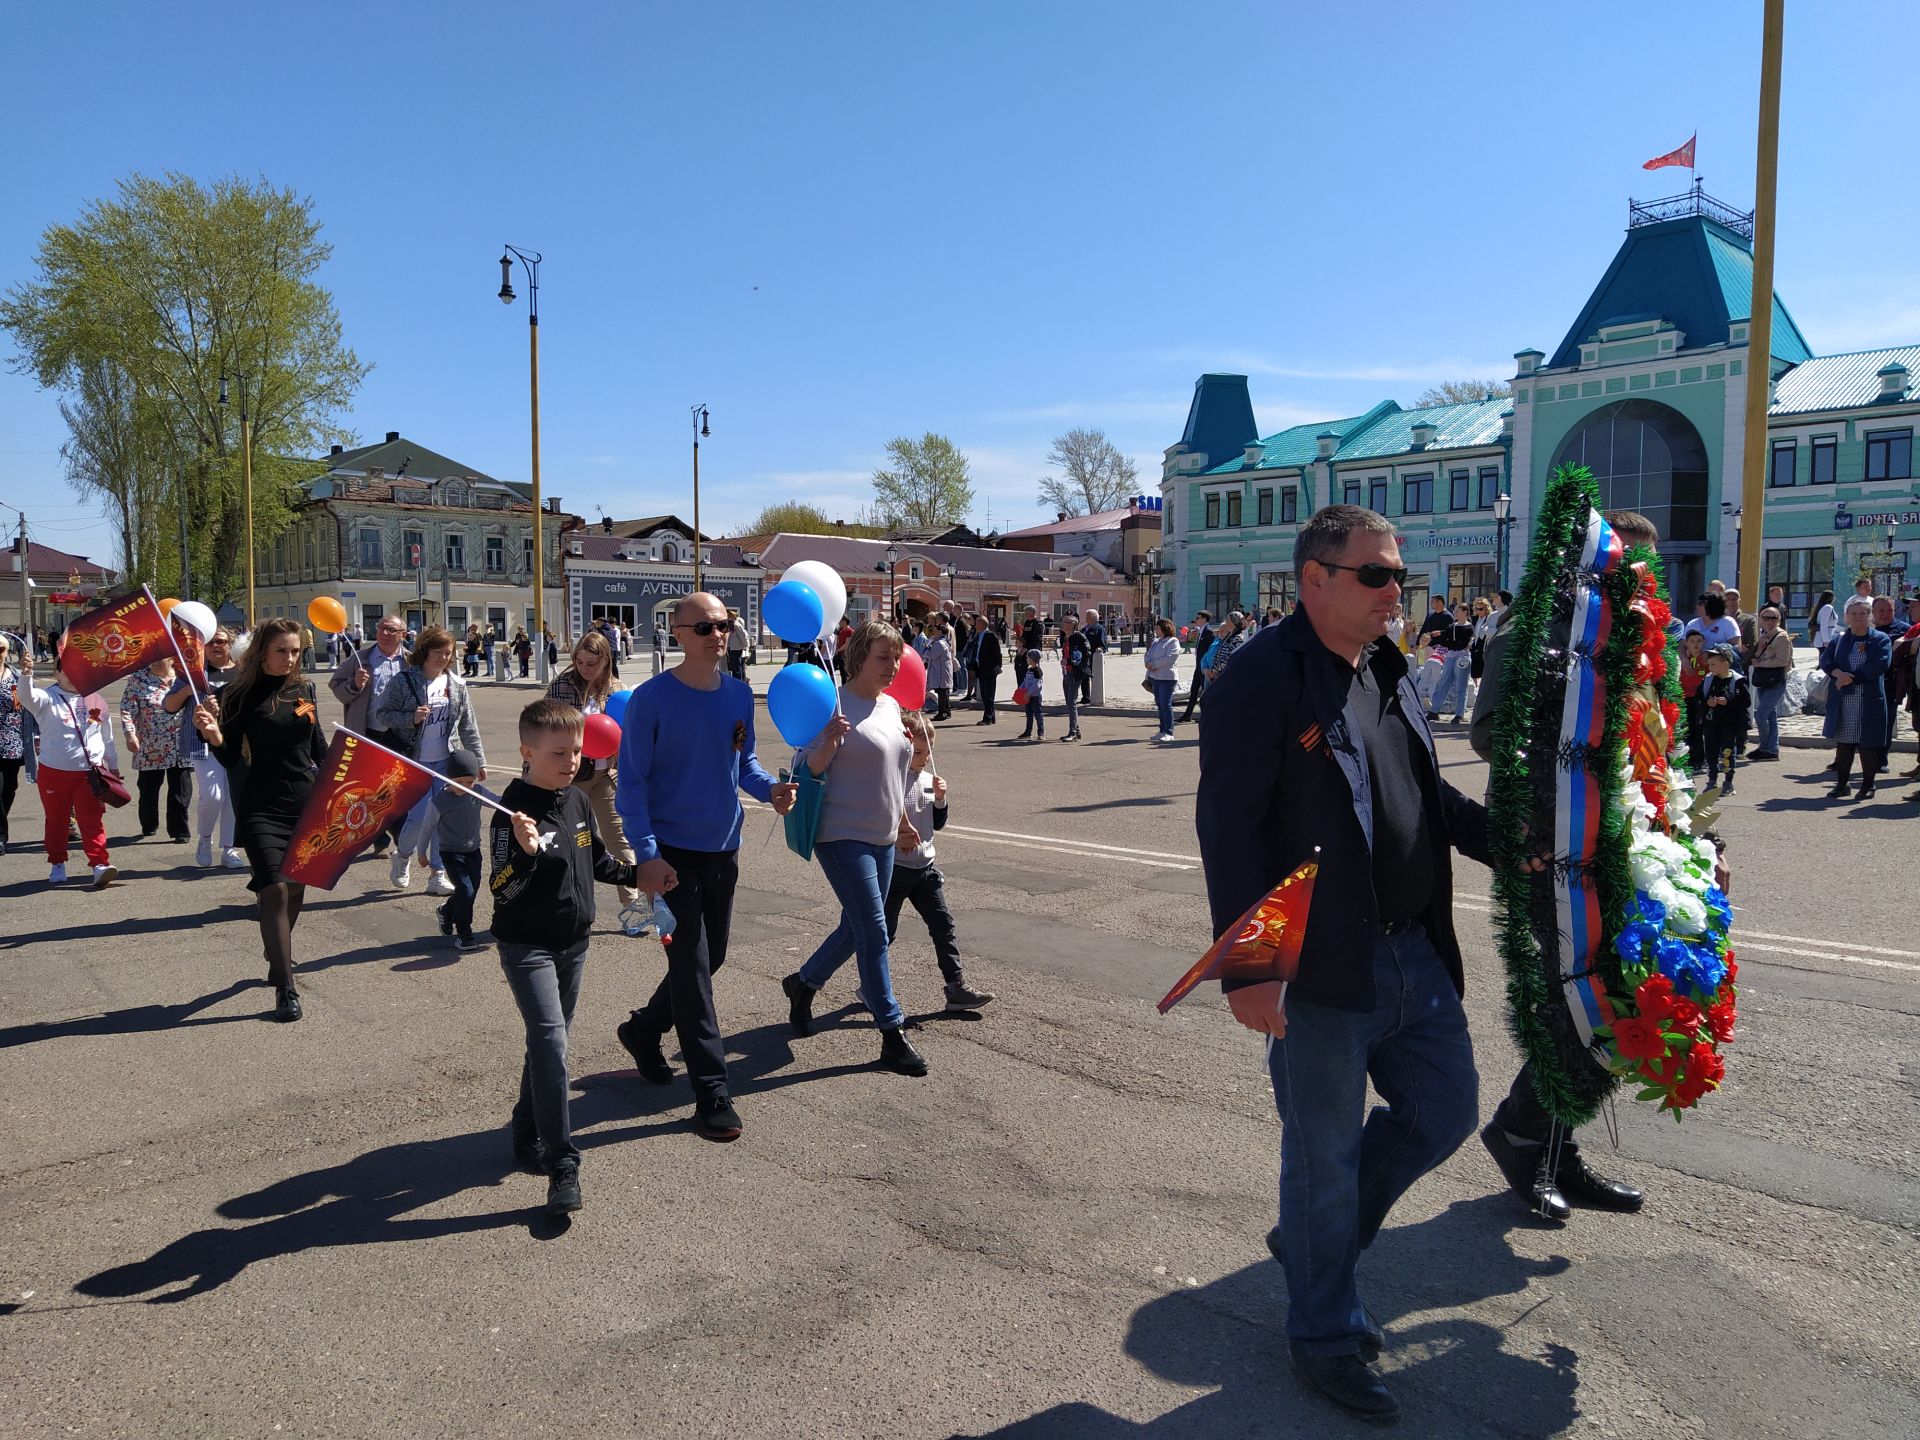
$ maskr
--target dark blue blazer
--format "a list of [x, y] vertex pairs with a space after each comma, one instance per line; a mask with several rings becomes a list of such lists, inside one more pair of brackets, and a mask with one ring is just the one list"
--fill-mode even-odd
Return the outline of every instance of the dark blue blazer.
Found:
[[[1224, 933], [1251, 906], [1319, 848], [1319, 872], [1292, 997], [1351, 1011], [1367, 1011], [1374, 1005], [1373, 956], [1378, 934], [1371, 858], [1373, 807], [1366, 757], [1349, 712], [1344, 666], [1331, 663], [1303, 608], [1250, 640], [1203, 695], [1196, 821], [1215, 936]], [[1374, 646], [1368, 661], [1383, 691], [1395, 692], [1394, 716], [1416, 733], [1428, 754], [1425, 809], [1435, 849], [1434, 894], [1421, 920], [1462, 994], [1463, 968], [1451, 916], [1451, 848], [1489, 864], [1487, 811], [1441, 778], [1429, 731], [1402, 652], [1385, 640]]]
[[[1841, 632], [1820, 655], [1820, 667], [1830, 673], [1837, 668], [1853, 675], [1853, 687], [1861, 693], [1859, 744], [1872, 747], [1885, 747], [1889, 742], [1889, 719], [1886, 702], [1886, 678], [1891, 662], [1892, 642], [1885, 633], [1870, 627], [1865, 636], [1855, 637], [1849, 628]], [[1828, 684], [1823, 738], [1833, 739], [1839, 724], [1839, 701], [1845, 690]], [[1862, 661], [1857, 666], [1853, 659], [1855, 649], [1864, 646]]]

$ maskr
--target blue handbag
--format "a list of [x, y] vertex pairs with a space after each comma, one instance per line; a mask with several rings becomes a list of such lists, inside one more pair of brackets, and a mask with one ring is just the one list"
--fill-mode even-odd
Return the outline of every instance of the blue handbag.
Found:
[[782, 770], [781, 779], [797, 784], [795, 804], [784, 818], [784, 832], [787, 848], [803, 860], [811, 860], [820, 822], [826, 782], [803, 763], [792, 775]]

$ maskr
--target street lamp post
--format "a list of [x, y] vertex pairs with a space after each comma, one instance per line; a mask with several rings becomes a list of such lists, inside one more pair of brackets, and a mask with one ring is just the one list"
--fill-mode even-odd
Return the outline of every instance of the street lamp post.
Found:
[[[243, 503], [245, 522], [246, 626], [251, 630], [257, 623], [255, 605], [255, 555], [254, 551], [250, 416], [247, 395], [249, 375], [243, 371], [236, 376], [239, 390], [242, 456], [243, 462]], [[218, 402], [223, 407], [228, 404], [227, 376], [223, 375], [220, 380]]]
[[1736, 543], [1734, 558], [1733, 588], [1740, 591], [1743, 587], [1741, 582], [1743, 553], [1741, 542], [1743, 527], [1743, 505], [1736, 505], [1730, 501], [1722, 501], [1722, 514], [1732, 519], [1736, 535]]
[[1497, 589], [1508, 590], [1507, 570], [1508, 566], [1508, 532], [1511, 521], [1512, 498], [1508, 493], [1500, 493], [1494, 500], [1493, 509], [1496, 528], [1496, 567], [1498, 578]]
[[702, 535], [700, 525], [699, 473], [699, 441], [704, 436], [711, 436], [708, 424], [708, 408], [704, 403], [691, 406], [692, 433], [693, 525], [693, 538], [694, 590], [700, 590], [702, 578]]
[[539, 376], [538, 351], [538, 271], [543, 257], [537, 252], [526, 252], [507, 244], [500, 259], [502, 282], [496, 297], [509, 306], [517, 297], [511, 283], [512, 259], [520, 259], [528, 279], [531, 430], [531, 474], [533, 517], [533, 585], [535, 596], [533, 633], [529, 637], [535, 649], [535, 674], [543, 681], [549, 677], [544, 627], [545, 616], [544, 575], [544, 510], [540, 465]]
[[897, 623], [898, 610], [896, 596], [896, 571], [898, 551], [894, 544], [889, 543], [886, 552], [888, 576], [888, 597], [889, 623]]

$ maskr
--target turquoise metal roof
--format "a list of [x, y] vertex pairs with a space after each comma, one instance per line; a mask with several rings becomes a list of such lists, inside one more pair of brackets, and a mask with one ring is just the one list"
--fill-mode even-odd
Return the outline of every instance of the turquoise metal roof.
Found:
[[1399, 456], [1413, 451], [1413, 427], [1423, 423], [1435, 426], [1436, 432], [1422, 453], [1495, 444], [1502, 434], [1502, 413], [1508, 409], [1511, 401], [1503, 397], [1484, 401], [1401, 410], [1385, 416], [1357, 436], [1342, 445], [1336, 457], [1341, 461]]
[[1400, 413], [1397, 402], [1388, 400], [1379, 403], [1363, 415], [1330, 421], [1313, 422], [1291, 427], [1261, 440], [1262, 452], [1257, 465], [1248, 466], [1243, 455], [1203, 472], [1208, 475], [1232, 474], [1247, 469], [1272, 469], [1301, 468], [1319, 457], [1319, 437], [1327, 432], [1343, 438], [1343, 443], [1362, 432], [1385, 416]]
[[1242, 453], [1258, 436], [1245, 374], [1202, 374], [1197, 381], [1181, 443], [1190, 451], [1202, 453], [1211, 459]]
[[[1920, 345], [1883, 350], [1864, 351], [1805, 360], [1779, 377], [1770, 414], [1779, 416], [1920, 400]], [[1880, 370], [1897, 362], [1910, 372], [1907, 387], [1900, 399], [1881, 400]]]
[[[1703, 226], [1707, 245], [1730, 319], [1751, 319], [1752, 301], [1752, 255], [1742, 241], [1712, 225]], [[1810, 358], [1813, 353], [1775, 290], [1770, 347], [1774, 357], [1796, 363]]]

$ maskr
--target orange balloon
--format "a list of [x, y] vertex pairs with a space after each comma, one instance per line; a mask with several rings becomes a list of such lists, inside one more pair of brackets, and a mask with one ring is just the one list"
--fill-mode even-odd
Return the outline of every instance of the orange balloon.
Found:
[[164, 598], [158, 601], [158, 605], [163, 615], [170, 616], [172, 611], [179, 602], [176, 598]]
[[315, 629], [330, 634], [341, 634], [347, 627], [347, 613], [340, 601], [332, 597], [320, 596], [310, 601], [307, 610], [307, 617]]

